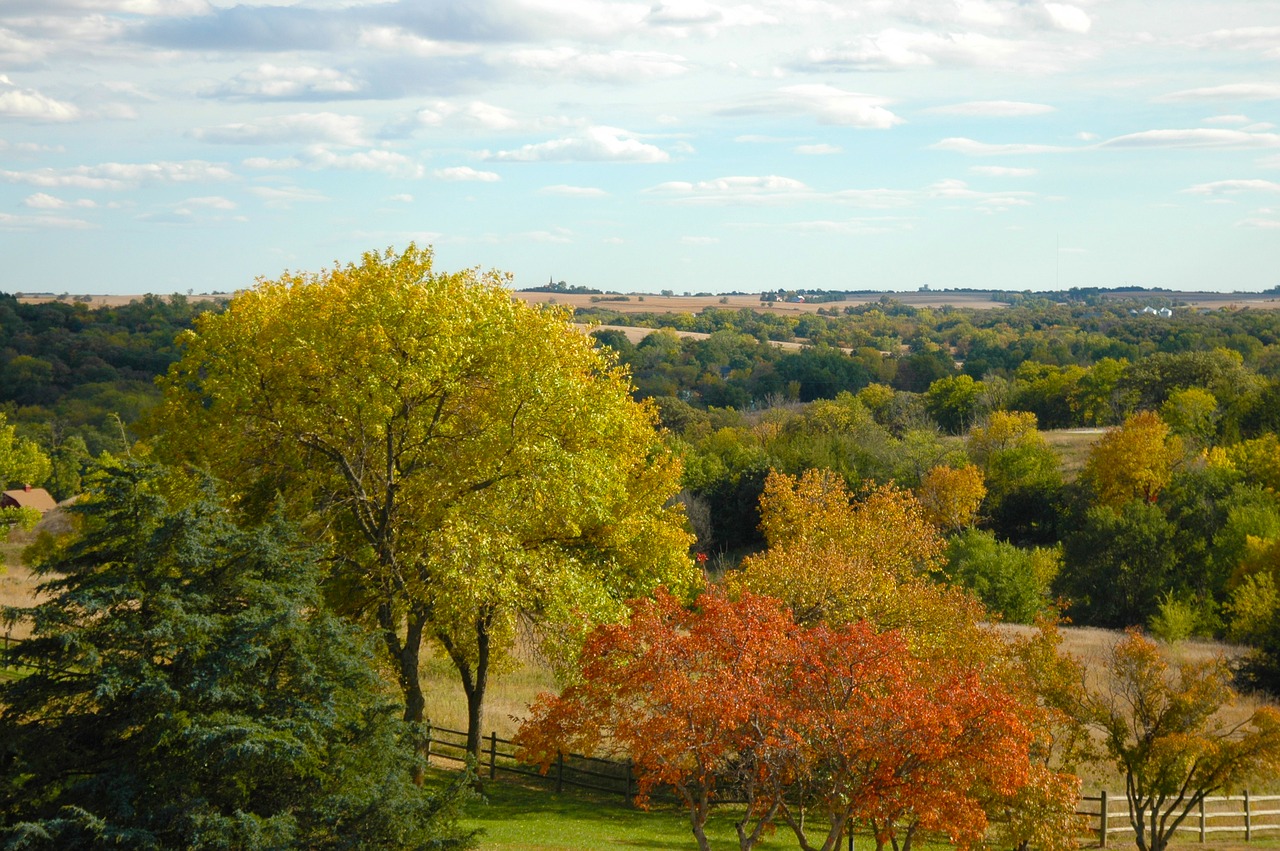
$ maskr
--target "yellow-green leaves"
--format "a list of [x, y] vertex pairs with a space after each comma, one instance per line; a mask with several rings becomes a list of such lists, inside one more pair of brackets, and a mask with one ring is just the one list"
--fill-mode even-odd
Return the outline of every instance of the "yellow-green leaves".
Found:
[[367, 253], [360, 262], [313, 275], [290, 273], [235, 298], [224, 314], [205, 316], [185, 342], [185, 355], [163, 382], [166, 400], [158, 419], [165, 455], [204, 463], [240, 487], [246, 507], [264, 504], [281, 492], [297, 513], [308, 512], [364, 589], [359, 599], [406, 614], [460, 649], [475, 643], [466, 633], [483, 620], [491, 638], [506, 640], [517, 613], [565, 612], [554, 598], [571, 591], [591, 613], [607, 608], [606, 600], [649, 591], [658, 584], [688, 585], [692, 573], [681, 514], [665, 504], [678, 490], [679, 466], [656, 435], [652, 410], [631, 400], [628, 376], [569, 325], [563, 311], [534, 308], [512, 298], [500, 273], [434, 271], [431, 251], [411, 246], [403, 252]]

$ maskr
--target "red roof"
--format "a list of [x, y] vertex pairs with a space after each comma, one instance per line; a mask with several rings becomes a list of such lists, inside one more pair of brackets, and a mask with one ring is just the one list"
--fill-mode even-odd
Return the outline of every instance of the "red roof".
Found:
[[3, 491], [3, 496], [0, 500], [0, 506], [7, 507], [26, 507], [33, 508], [43, 513], [56, 508], [58, 504], [44, 488], [27, 488]]

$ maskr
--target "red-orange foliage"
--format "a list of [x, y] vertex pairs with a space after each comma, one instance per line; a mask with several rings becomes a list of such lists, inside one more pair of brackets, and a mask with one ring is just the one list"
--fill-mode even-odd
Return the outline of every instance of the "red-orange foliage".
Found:
[[[885, 838], [905, 825], [898, 837], [906, 846], [917, 829], [945, 833], [962, 845], [979, 840], [987, 828], [985, 800], [1014, 794], [1029, 782], [1031, 733], [1027, 707], [982, 668], [913, 654], [898, 632], [877, 633], [865, 621], [843, 626], [798, 627], [780, 601], [746, 593], [736, 602], [709, 592], [689, 611], [668, 595], [634, 604], [630, 623], [598, 628], [585, 647], [581, 681], [556, 697], [541, 697], [517, 737], [525, 759], [549, 766], [560, 750], [625, 754], [633, 758], [642, 802], [655, 787], [668, 784], [684, 798], [700, 848], [707, 849], [704, 826], [711, 805], [728, 782], [747, 795], [750, 805], [738, 828], [741, 849], [750, 849], [775, 816], [792, 827], [803, 849], [833, 849], [851, 819], [873, 820]], [[815, 846], [806, 833], [817, 825], [825, 836]]]
[[[712, 803], [726, 782], [739, 782], [750, 799], [760, 769], [752, 750], [781, 724], [782, 705], [770, 697], [786, 691], [777, 662], [791, 654], [796, 627], [784, 606], [771, 598], [747, 595], [733, 604], [721, 595], [703, 594], [694, 610], [685, 609], [673, 596], [661, 591], [653, 600], [633, 601], [630, 622], [600, 626], [589, 636], [581, 655], [581, 681], [556, 696], [541, 695], [516, 737], [522, 759], [548, 768], [560, 751], [630, 755], [638, 783], [637, 803], [644, 805], [651, 790], [662, 785], [674, 788], [689, 809], [691, 827], [702, 851], [708, 847], [703, 829]], [[750, 848], [769, 824], [775, 810], [764, 801], [747, 813], [738, 827], [743, 850]]]

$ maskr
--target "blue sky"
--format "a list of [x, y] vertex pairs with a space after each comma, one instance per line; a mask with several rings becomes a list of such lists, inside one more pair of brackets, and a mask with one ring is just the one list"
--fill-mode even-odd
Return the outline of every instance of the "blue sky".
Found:
[[0, 291], [123, 293], [233, 290], [288, 269], [314, 270], [389, 246], [433, 244], [440, 269], [478, 266], [509, 271], [518, 287], [554, 280], [621, 291], [755, 291], [785, 287], [906, 290], [927, 286], [1013, 289], [1137, 285], [1178, 289], [1258, 290], [1280, 284], [1280, 7], [1276, 0], [858, 0], [647, 0], [379, 0], [227, 3], [220, 0], [0, 0]]

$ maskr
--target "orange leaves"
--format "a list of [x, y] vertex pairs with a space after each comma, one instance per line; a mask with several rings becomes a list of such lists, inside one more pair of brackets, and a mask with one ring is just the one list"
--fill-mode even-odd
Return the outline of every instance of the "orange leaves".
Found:
[[[777, 814], [793, 828], [805, 847], [806, 812], [822, 815], [807, 821], [829, 831], [827, 848], [851, 818], [909, 822], [962, 839], [975, 840], [986, 830], [985, 796], [1015, 794], [1030, 782], [1031, 710], [993, 676], [989, 667], [912, 651], [902, 633], [877, 631], [868, 623], [799, 627], [779, 600], [748, 594], [736, 601], [708, 592], [689, 610], [668, 594], [633, 604], [630, 622], [597, 628], [584, 646], [580, 681], [555, 697], [542, 697], [517, 736], [523, 758], [548, 767], [559, 750], [616, 753], [633, 759], [642, 799], [658, 784], [671, 784], [685, 798], [698, 835], [707, 809], [729, 781], [747, 792], [758, 828]], [[758, 830], [741, 832], [744, 849], [752, 845]]]

